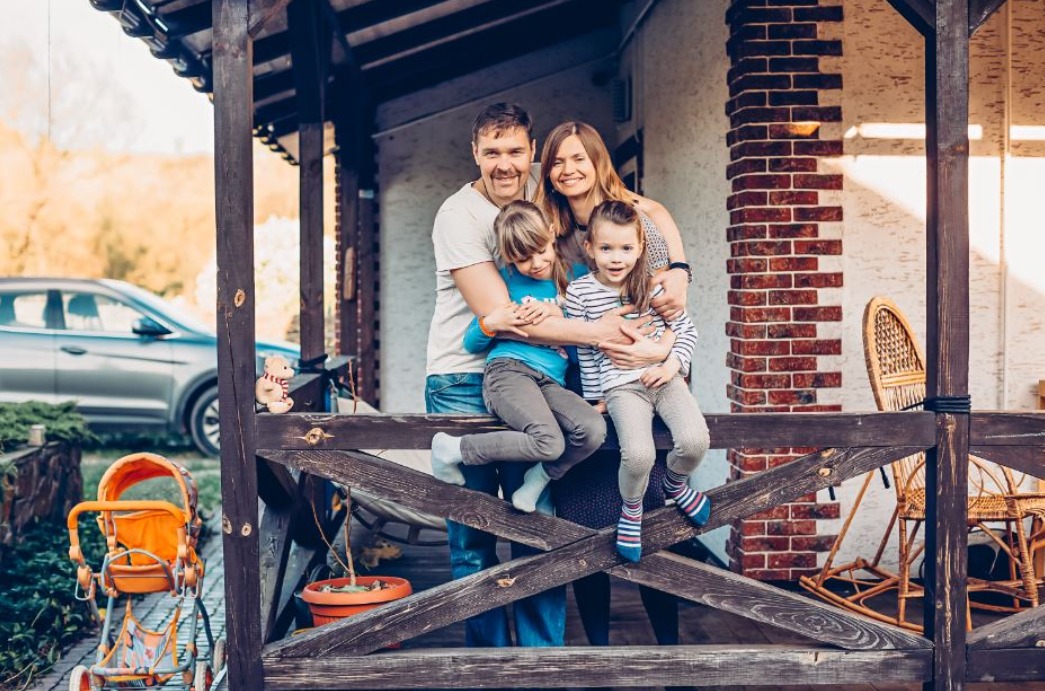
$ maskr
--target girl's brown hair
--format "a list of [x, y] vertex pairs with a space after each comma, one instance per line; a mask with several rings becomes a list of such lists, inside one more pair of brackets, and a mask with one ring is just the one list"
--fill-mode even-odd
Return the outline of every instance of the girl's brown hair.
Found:
[[633, 202], [634, 198], [614, 169], [611, 156], [602, 138], [596, 129], [587, 123], [576, 121], [567, 121], [554, 128], [547, 136], [540, 159], [542, 180], [536, 195], [536, 202], [550, 221], [554, 232], [560, 236], [570, 233], [576, 222], [566, 197], [557, 191], [551, 183], [550, 174], [554, 159], [565, 140], [571, 136], [577, 136], [595, 169], [595, 183], [588, 194], [598, 202], [613, 200]]
[[639, 248], [639, 256], [634, 267], [625, 280], [621, 298], [626, 298], [627, 302], [635, 306], [638, 314], [642, 314], [650, 310], [651, 290], [650, 274], [646, 252], [646, 241], [644, 229], [637, 211], [630, 203], [616, 200], [607, 200], [597, 205], [593, 210], [589, 223], [587, 242], [593, 248], [597, 241], [596, 236], [601, 225], [608, 223], [635, 229]]
[[[511, 202], [502, 208], [495, 219], [494, 224], [498, 252], [505, 263], [521, 262], [543, 251], [549, 243], [554, 243], [555, 237], [539, 208], [532, 202], [519, 200]], [[552, 266], [552, 278], [559, 293], [564, 293], [568, 282], [568, 275], [564, 261], [557, 253]]]

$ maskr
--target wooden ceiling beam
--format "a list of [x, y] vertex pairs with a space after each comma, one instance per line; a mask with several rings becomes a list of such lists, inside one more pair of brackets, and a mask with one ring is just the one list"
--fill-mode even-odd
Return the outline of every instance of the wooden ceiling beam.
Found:
[[935, 13], [935, 0], [888, 0], [889, 4], [898, 12], [917, 30], [924, 36], [932, 35], [935, 31], [936, 20]]
[[976, 31], [983, 24], [1002, 6], [1004, 5], [1006, 0], [969, 0], [969, 36], [971, 37]]

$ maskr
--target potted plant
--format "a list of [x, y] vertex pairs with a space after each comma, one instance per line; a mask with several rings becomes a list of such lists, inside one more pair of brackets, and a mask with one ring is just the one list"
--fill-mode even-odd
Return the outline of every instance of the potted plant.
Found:
[[335, 559], [348, 576], [315, 581], [306, 585], [301, 594], [301, 599], [308, 604], [314, 625], [319, 626], [371, 609], [385, 603], [409, 596], [413, 592], [410, 582], [403, 578], [383, 576], [356, 576], [350, 538], [351, 506], [351, 496], [346, 492], [345, 548], [347, 565], [332, 546], [327, 544]]

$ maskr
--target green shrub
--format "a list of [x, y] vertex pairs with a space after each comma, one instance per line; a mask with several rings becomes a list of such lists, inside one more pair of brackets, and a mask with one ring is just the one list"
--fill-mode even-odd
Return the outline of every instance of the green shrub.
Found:
[[36, 424], [45, 424], [47, 440], [62, 441], [81, 444], [95, 439], [94, 435], [88, 430], [82, 416], [75, 409], [75, 403], [69, 402], [55, 405], [36, 401], [29, 401], [22, 403], [0, 403], [0, 451], [25, 442], [31, 425]]

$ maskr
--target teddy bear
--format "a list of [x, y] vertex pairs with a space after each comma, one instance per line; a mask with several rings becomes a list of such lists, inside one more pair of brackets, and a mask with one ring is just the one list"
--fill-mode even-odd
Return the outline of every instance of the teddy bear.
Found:
[[286, 413], [293, 407], [293, 399], [288, 397], [289, 381], [294, 375], [294, 370], [283, 356], [270, 356], [264, 360], [264, 374], [257, 381], [255, 389], [256, 400], [260, 403], [267, 406], [268, 411], [272, 413]]

